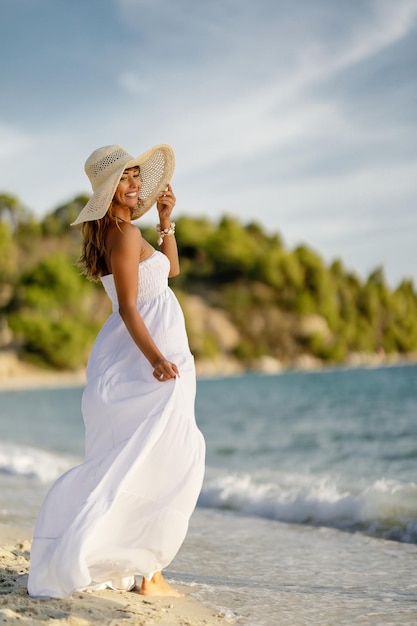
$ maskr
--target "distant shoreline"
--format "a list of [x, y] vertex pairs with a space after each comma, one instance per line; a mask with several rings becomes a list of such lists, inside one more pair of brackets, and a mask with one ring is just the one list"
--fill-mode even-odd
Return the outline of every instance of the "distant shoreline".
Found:
[[[333, 364], [320, 361], [311, 357], [305, 356], [291, 363], [283, 364], [277, 360], [267, 357], [260, 359], [249, 368], [244, 367], [242, 363], [234, 359], [223, 357], [216, 359], [196, 360], [197, 377], [203, 379], [242, 375], [249, 372], [274, 375], [291, 371], [319, 371], [329, 369], [336, 369], [367, 367], [373, 368], [406, 365], [412, 365], [417, 363], [417, 354], [407, 355], [393, 355], [389, 356], [365, 353], [354, 353], [345, 363]], [[74, 371], [63, 371], [43, 370], [20, 360], [15, 352], [7, 351], [0, 354], [0, 391], [7, 391], [43, 388], [80, 387], [84, 386], [86, 381], [85, 369]]]

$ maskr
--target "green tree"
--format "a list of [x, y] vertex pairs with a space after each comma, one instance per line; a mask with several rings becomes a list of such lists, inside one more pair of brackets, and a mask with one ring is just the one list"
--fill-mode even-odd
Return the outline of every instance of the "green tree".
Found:
[[80, 275], [78, 271], [65, 256], [55, 255], [41, 261], [37, 266], [23, 274], [17, 287], [15, 295], [9, 307], [9, 325], [12, 330], [21, 340], [24, 354], [31, 360], [60, 369], [74, 369], [85, 362], [98, 327], [97, 322], [92, 321], [89, 310], [94, 287]]
[[248, 231], [243, 228], [237, 219], [225, 216], [220, 222], [217, 229], [209, 236], [206, 244], [209, 257], [213, 264], [214, 279], [222, 282], [226, 282], [240, 278], [248, 275], [251, 269], [255, 266], [259, 252], [258, 247]]
[[64, 233], [71, 232], [79, 238], [78, 229], [71, 229], [70, 225], [76, 218], [81, 210], [87, 203], [90, 197], [82, 193], [69, 202], [60, 206], [52, 212], [46, 215], [42, 221], [41, 224], [43, 234], [50, 236], [58, 236]]
[[9, 194], [1, 193], [0, 196], [0, 221], [8, 224], [14, 232], [19, 226], [20, 226], [32, 220], [32, 216], [28, 210], [17, 197]]
[[12, 281], [16, 275], [18, 267], [17, 268], [18, 253], [17, 248], [14, 242], [12, 233], [8, 224], [0, 221], [0, 286], [5, 283], [8, 283]]

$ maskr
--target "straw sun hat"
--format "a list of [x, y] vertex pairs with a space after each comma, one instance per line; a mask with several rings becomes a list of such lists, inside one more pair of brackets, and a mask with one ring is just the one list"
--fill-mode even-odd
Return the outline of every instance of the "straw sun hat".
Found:
[[139, 166], [142, 185], [140, 189], [138, 207], [132, 212], [131, 219], [136, 219], [142, 216], [152, 207], [160, 193], [164, 190], [171, 179], [174, 170], [175, 160], [172, 148], [164, 143], [152, 148], [136, 158], [129, 154], [125, 149], [118, 145], [105, 146], [94, 151], [87, 160], [85, 164], [85, 171], [91, 182], [93, 194], [72, 225], [76, 225], [88, 221], [102, 219], [108, 210], [121, 177], [125, 169]]

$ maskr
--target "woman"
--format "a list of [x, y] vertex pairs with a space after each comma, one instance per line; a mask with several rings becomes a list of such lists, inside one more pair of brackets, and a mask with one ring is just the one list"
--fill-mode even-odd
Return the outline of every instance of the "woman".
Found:
[[[36, 523], [32, 547], [28, 591], [32, 596], [67, 597], [75, 590], [104, 588], [135, 589], [146, 595], [180, 595], [163, 578], [161, 570], [171, 562], [185, 538], [189, 520], [200, 491], [204, 472], [204, 441], [194, 418], [195, 376], [193, 358], [189, 350], [182, 311], [168, 284], [168, 277], [179, 273], [178, 255], [171, 214], [176, 201], [170, 183], [174, 167], [174, 156], [170, 146], [158, 145], [135, 159], [118, 145], [98, 149], [87, 159], [85, 167], [94, 193], [73, 224], [83, 224], [84, 245], [80, 264], [89, 279], [100, 279], [112, 302], [113, 312], [96, 338], [87, 367], [87, 382], [81, 403], [86, 432], [85, 461], [65, 474], [53, 485], [44, 502]], [[154, 249], [131, 222], [147, 212], [155, 202], [160, 219], [158, 227], [160, 251]], [[136, 587], [136, 576], [143, 576], [140, 586]]]

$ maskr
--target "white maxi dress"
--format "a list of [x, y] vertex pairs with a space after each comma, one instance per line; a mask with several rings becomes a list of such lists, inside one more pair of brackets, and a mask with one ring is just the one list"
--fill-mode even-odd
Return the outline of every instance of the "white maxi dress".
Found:
[[103, 276], [102, 282], [113, 304], [113, 312], [97, 336], [87, 367], [87, 383], [81, 400], [86, 439], [84, 463], [67, 472], [56, 481], [45, 498], [36, 523], [32, 548], [28, 590], [31, 596], [65, 598], [76, 590], [110, 588], [126, 590], [134, 586], [136, 576], [151, 577], [170, 563], [183, 542], [203, 482], [205, 453], [204, 438], [194, 422], [195, 374], [193, 357], [189, 350], [183, 314], [176, 297], [168, 286], [169, 260], [156, 250], [151, 257], [140, 263], [138, 309], [155, 342], [165, 357], [178, 365], [180, 376], [162, 383], [153, 378], [153, 369], [131, 338], [118, 312], [117, 296], [112, 275]]

